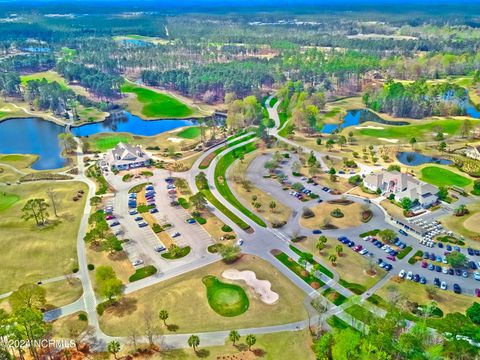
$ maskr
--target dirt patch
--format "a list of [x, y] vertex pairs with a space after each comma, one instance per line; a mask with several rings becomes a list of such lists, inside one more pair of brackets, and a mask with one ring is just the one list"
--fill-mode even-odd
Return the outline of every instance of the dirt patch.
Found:
[[475, 232], [480, 233], [480, 212], [469, 217], [464, 223], [464, 227], [468, 230]]
[[[311, 208], [315, 216], [308, 219], [300, 218], [300, 225], [306, 228], [312, 229], [316, 229], [332, 225], [338, 228], [349, 228], [358, 226], [362, 224], [361, 218], [362, 208], [360, 204], [354, 203], [347, 205], [341, 205], [337, 203], [333, 204], [325, 203], [321, 203]], [[344, 216], [339, 218], [332, 217], [330, 214], [337, 208], [341, 210]]]

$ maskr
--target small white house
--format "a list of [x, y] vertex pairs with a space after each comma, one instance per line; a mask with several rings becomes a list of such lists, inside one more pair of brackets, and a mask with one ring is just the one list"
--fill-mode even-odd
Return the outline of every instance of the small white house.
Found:
[[105, 161], [112, 170], [125, 170], [142, 167], [149, 166], [152, 162], [151, 158], [144, 152], [140, 146], [134, 146], [120, 142], [116, 146], [115, 148], [107, 152], [105, 156]]
[[475, 147], [469, 146], [464, 151], [464, 155], [475, 160], [480, 160], [480, 146]]

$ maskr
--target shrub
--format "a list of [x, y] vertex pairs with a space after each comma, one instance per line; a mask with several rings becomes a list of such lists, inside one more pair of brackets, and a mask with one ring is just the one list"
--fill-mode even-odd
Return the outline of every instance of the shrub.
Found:
[[152, 229], [155, 233], [159, 233], [163, 231], [163, 230], [162, 226], [156, 223], [152, 225]]
[[369, 236], [373, 236], [377, 235], [380, 231], [379, 229], [375, 229], [361, 234], [359, 234], [359, 237], [363, 238], [364, 237]]
[[221, 229], [222, 231], [227, 232], [232, 232], [232, 228], [229, 226], [225, 224], [224, 224]]
[[194, 219], [201, 225], [202, 225], [206, 224], [207, 220], [205, 218], [201, 217], [195, 217]]
[[149, 276], [154, 275], [157, 271], [157, 270], [153, 265], [149, 265], [142, 268], [137, 269], [134, 274], [129, 277], [129, 281], [132, 282], [140, 280]]
[[132, 174], [126, 174], [122, 177], [122, 181], [126, 182], [130, 180], [133, 176]]
[[91, 271], [95, 269], [95, 266], [92, 264], [88, 264], [87, 267], [88, 270]]
[[116, 300], [112, 299], [113, 300], [108, 300], [104, 302], [98, 304], [96, 309], [98, 314], [98, 315], [102, 316], [104, 312], [107, 308], [116, 304]]
[[225, 246], [222, 244], [215, 244], [211, 245], [207, 248], [208, 252], [213, 253], [217, 253]]
[[87, 321], [88, 319], [87, 315], [85, 313], [81, 313], [78, 315], [78, 319], [81, 321]]
[[421, 250], [418, 250], [408, 261], [409, 264], [415, 264], [419, 259], [420, 258], [422, 257], [423, 253]]
[[338, 208], [334, 209], [334, 210], [330, 212], [330, 215], [335, 218], [343, 218], [344, 216], [343, 212]]
[[73, 267], [72, 270], [73, 273], [77, 273], [79, 270], [79, 268], [77, 267]]
[[302, 218], [306, 219], [310, 218], [315, 217], [315, 215], [313, 211], [310, 208], [306, 207], [302, 209]]
[[190, 206], [187, 200], [183, 198], [178, 198], [178, 202], [184, 209], [188, 209]]

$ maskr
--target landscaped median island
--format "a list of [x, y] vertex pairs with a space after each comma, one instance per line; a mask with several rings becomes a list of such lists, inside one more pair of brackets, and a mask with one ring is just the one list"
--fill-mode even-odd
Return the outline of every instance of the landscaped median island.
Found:
[[248, 232], [252, 232], [253, 231], [249, 225], [237, 216], [222, 204], [213, 194], [210, 189], [209, 185], [207, 181], [204, 173], [200, 173], [200, 174], [196, 176], [196, 184], [199, 190], [212, 205], [218, 210], [228, 217], [231, 221], [244, 230]]
[[260, 226], [266, 227], [265, 222], [241, 203], [233, 193], [229, 187], [226, 175], [226, 172], [229, 166], [237, 159], [242, 159], [244, 155], [257, 149], [256, 141], [253, 141], [249, 143], [233, 150], [224, 155], [217, 163], [214, 171], [215, 179], [215, 186], [222, 196], [244, 214]]
[[318, 289], [326, 284], [306, 270], [306, 266], [307, 262], [305, 261], [303, 266], [298, 263], [291, 258], [283, 252], [279, 250], [272, 250], [272, 254], [283, 264], [286, 266], [299, 277], [314, 289]]

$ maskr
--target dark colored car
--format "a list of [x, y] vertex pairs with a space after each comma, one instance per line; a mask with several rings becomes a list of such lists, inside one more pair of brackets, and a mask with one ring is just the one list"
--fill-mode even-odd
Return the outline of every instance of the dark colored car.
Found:
[[314, 234], [320, 234], [323, 232], [321, 230], [317, 229], [316, 229], [311, 232]]
[[470, 256], [473, 256], [474, 254], [474, 250], [471, 248], [467, 248], [467, 251]]
[[480, 256], [480, 250], [475, 249], [474, 252], [475, 256]]
[[450, 275], [454, 275], [454, 272], [453, 268], [449, 268], [448, 270], [448, 274]]
[[438, 246], [439, 248], [443, 248], [444, 247], [443, 244], [444, 243], [438, 242]]
[[437, 272], [441, 272], [442, 270], [441, 266], [437, 265], [436, 264], [435, 269]]
[[438, 287], [440, 286], [440, 282], [439, 278], [435, 278], [434, 281], [434, 285]]
[[413, 281], [418, 282], [420, 281], [420, 275], [419, 274], [415, 274], [413, 278]]
[[457, 294], [461, 294], [462, 290], [461, 292], [461, 288], [456, 282], [453, 286], [453, 291]]
[[409, 236], [408, 235], [402, 228], [401, 230], [400, 228], [399, 233], [405, 236]]

